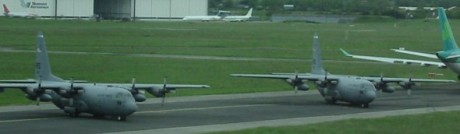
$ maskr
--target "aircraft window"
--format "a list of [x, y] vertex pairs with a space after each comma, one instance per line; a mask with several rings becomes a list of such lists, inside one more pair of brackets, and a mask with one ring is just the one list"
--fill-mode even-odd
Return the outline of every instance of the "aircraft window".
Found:
[[122, 103], [119, 99], [117, 102], [118, 105], [121, 105]]
[[364, 94], [364, 91], [362, 90], [359, 91], [360, 94]]

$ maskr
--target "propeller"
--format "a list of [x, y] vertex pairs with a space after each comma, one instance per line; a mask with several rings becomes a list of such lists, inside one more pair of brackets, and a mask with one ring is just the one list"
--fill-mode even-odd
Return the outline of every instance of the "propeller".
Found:
[[132, 78], [132, 83], [131, 92], [134, 94], [138, 92], [135, 88], [135, 83], [136, 79], [134, 78]]
[[78, 91], [75, 91], [74, 86], [74, 82], [73, 78], [71, 78], [70, 83], [70, 91], [71, 95], [69, 101], [69, 106], [73, 106], [74, 104], [74, 99], [73, 95], [74, 95], [78, 93]]
[[39, 106], [40, 104], [41, 95], [38, 94], [42, 94], [43, 91], [40, 90], [42, 90], [41, 87], [41, 81], [42, 83], [41, 79], [38, 84], [38, 88], [36, 90], [36, 105]]
[[411, 74], [408, 80], [409, 81], [406, 81], [399, 85], [402, 85], [400, 86], [407, 90], [407, 95], [410, 96], [411, 94], [411, 89], [414, 84], [415, 86], [415, 84], [412, 80], [412, 74]]
[[328, 75], [327, 71], [325, 71], [324, 80], [320, 81], [320, 83], [319, 83], [321, 87], [326, 87], [328, 83]]
[[327, 78], [328, 73], [326, 69], [325, 74], [324, 82], [325, 81], [329, 80]]
[[377, 89], [378, 90], [381, 92], [383, 89], [385, 85], [383, 78], [383, 73], [380, 74], [380, 78], [379, 82], [376, 83]]
[[298, 76], [298, 71], [296, 71], [294, 81], [294, 90], [296, 95], [298, 92], [298, 87], [299, 81], [301, 81]]
[[411, 77], [409, 79], [407, 86], [407, 95], [410, 96], [411, 94], [411, 89], [413, 84], [412, 79], [412, 74]]
[[161, 105], [163, 106], [165, 102], [166, 95], [167, 89], [167, 77], [164, 77], [163, 86], [161, 93], [162, 94], [162, 98]]
[[74, 90], [74, 82], [73, 78], [71, 78], [70, 83], [70, 89], [71, 91]]

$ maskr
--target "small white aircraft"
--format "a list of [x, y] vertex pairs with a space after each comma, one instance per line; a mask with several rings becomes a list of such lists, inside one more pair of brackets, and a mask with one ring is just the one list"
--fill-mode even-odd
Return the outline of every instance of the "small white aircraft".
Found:
[[428, 58], [434, 59], [438, 59], [439, 61], [416, 60], [408, 59], [396, 58], [382, 57], [359, 55], [354, 55], [349, 53], [342, 49], [341, 50], [344, 55], [354, 58], [358, 59], [378, 61], [381, 62], [394, 63], [411, 64], [423, 66], [434, 66], [440, 68], [447, 68], [451, 70], [456, 74], [458, 79], [460, 80], [460, 48], [457, 44], [452, 32], [452, 30], [448, 21], [444, 8], [440, 7], [439, 6], [438, 11], [439, 21], [443, 46], [443, 49], [433, 54], [406, 50], [404, 48], [396, 49], [391, 49], [396, 52]]
[[4, 14], [5, 16], [12, 17], [30, 18], [36, 18], [40, 17], [39, 15], [34, 13], [20, 12], [11, 12], [5, 4], [3, 4]]
[[245, 16], [226, 16], [222, 19], [225, 21], [236, 22], [240, 22], [247, 21], [252, 17], [252, 13], [253, 9], [251, 8], [247, 13]]
[[223, 19], [229, 12], [230, 11], [220, 11], [216, 14], [218, 15], [206, 16], [186, 16], [181, 20], [186, 21], [218, 21]]

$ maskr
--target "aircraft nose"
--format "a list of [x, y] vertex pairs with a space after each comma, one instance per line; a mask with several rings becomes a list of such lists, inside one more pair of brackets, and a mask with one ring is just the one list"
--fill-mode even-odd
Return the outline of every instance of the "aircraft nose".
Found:
[[123, 111], [127, 112], [124, 114], [129, 115], [130, 115], [137, 111], [138, 110], [138, 106], [134, 103], [135, 104], [131, 103], [127, 103], [125, 106], [125, 110]]
[[370, 102], [374, 100], [375, 99], [377, 95], [376, 96], [376, 91], [374, 90], [370, 90], [368, 91], [367, 91], [365, 95], [367, 100]]

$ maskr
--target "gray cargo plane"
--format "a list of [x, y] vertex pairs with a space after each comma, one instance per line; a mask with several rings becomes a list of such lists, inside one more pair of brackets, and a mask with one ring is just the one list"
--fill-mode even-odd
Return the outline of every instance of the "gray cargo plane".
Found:
[[304, 91], [309, 90], [309, 86], [304, 81], [308, 81], [314, 82], [320, 93], [324, 98], [327, 103], [332, 104], [336, 103], [336, 101], [341, 101], [348, 102], [352, 104], [360, 105], [362, 107], [367, 108], [372, 101], [376, 98], [376, 90], [380, 90], [389, 93], [394, 92], [394, 89], [387, 85], [390, 83], [396, 83], [405, 89], [408, 89], [408, 94], [410, 94], [411, 87], [415, 85], [415, 82], [456, 82], [452, 80], [417, 79], [407, 78], [389, 78], [381, 76], [382, 77], [364, 77], [348, 75], [333, 75], [324, 70], [323, 68], [319, 45], [319, 38], [315, 33], [313, 44], [312, 73], [301, 74], [293, 73], [284, 73], [262, 74], [233, 74], [230, 76], [243, 77], [263, 78], [276, 79], [282, 79], [294, 87], [296, 93], [298, 89]]
[[45, 44], [44, 35], [40, 32], [37, 37], [36, 63], [35, 76], [35, 80], [5, 80], [4, 83], [0, 83], [0, 92], [4, 91], [6, 88], [21, 89], [25, 94], [28, 99], [37, 101], [37, 105], [41, 102], [48, 102], [50, 101], [59, 108], [63, 110], [66, 114], [72, 117], [77, 117], [81, 113], [88, 113], [94, 115], [94, 117], [101, 117], [110, 116], [115, 117], [119, 120], [126, 120], [126, 117], [134, 113], [138, 108], [135, 102], [142, 102], [146, 100], [145, 91], [146, 91], [156, 97], [162, 97], [162, 103], [164, 103], [164, 99], [167, 93], [178, 88], [206, 88], [210, 86], [206, 85], [195, 85], [173, 84], [167, 84], [166, 79], [165, 79], [163, 84], [136, 84], [134, 78], [131, 84], [115, 83], [77, 83], [72, 80], [66, 81], [52, 74], [48, 58], [47, 50]]

